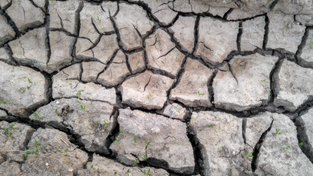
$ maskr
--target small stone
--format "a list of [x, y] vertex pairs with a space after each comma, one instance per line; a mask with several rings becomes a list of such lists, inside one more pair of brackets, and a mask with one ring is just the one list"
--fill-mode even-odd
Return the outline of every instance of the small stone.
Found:
[[185, 105], [191, 107], [199, 107], [197, 106], [206, 107], [211, 107], [210, 98], [207, 85], [209, 80], [211, 79], [214, 71], [206, 67], [199, 62], [195, 60], [188, 58], [187, 60], [187, 64], [185, 72], [179, 84], [173, 89], [172, 90], [170, 94], [170, 99], [172, 100], [176, 100], [181, 102]]
[[133, 107], [143, 107], [149, 109], [161, 109], [164, 105], [167, 99], [167, 93], [166, 93], [173, 83], [174, 81], [167, 77], [161, 75], [153, 74], [149, 71], [145, 71], [145, 72], [140, 74], [125, 81], [122, 84], [119, 88], [122, 94], [122, 103], [125, 103]]
[[215, 19], [209, 18], [205, 18], [201, 17], [199, 25], [199, 39], [198, 46], [195, 53], [195, 56], [200, 57], [206, 61], [214, 64], [218, 64], [222, 62], [227, 56], [231, 51], [237, 50], [237, 43], [236, 43], [239, 25], [238, 22], [223, 22]]
[[313, 69], [301, 67], [294, 63], [287, 60], [284, 60], [279, 72], [274, 74], [274, 79], [276, 84], [274, 93], [278, 96], [275, 97], [274, 104], [277, 107], [283, 106], [286, 110], [294, 112], [304, 103], [309, 100], [311, 95], [313, 95], [313, 91], [312, 87], [313, 83]]
[[162, 110], [156, 111], [159, 113], [163, 115], [168, 116], [173, 119], [177, 119], [183, 121], [185, 121], [184, 118], [187, 113], [187, 110], [178, 104], [176, 103], [172, 103], [174, 104], [169, 104], [161, 111]]
[[14, 22], [17, 27], [21, 32], [25, 32], [30, 28], [34, 28], [39, 26], [43, 24], [44, 22], [45, 16], [44, 12], [40, 9], [35, 7], [30, 1], [20, 0], [13, 0], [11, 5], [6, 11], [7, 13], [11, 18]]

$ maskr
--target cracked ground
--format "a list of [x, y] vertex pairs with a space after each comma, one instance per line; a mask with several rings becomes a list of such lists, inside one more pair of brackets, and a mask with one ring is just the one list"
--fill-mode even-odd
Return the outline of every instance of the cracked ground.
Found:
[[255, 1], [244, 5], [246, 1], [156, 0], [0, 0], [0, 175], [7, 176], [23, 175], [40, 176], [64, 175], [89, 176], [103, 175], [136, 176], [176, 176], [181, 175], [226, 176], [311, 176], [313, 171], [313, 5], [294, 4], [287, 6], [284, 1]]

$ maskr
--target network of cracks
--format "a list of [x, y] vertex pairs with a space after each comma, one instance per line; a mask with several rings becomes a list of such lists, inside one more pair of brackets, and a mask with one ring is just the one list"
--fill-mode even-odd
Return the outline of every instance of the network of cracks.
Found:
[[235, 9], [213, 7], [203, 12], [190, 4], [178, 4], [174, 1], [146, 1], [125, 0], [100, 2], [69, 0], [65, 1], [47, 0], [8, 1], [4, 0], [0, 2], [0, 101], [0, 142], [0, 174], [51, 175], [98, 175], [103, 174], [138, 175], [307, 175], [313, 172], [313, 131], [313, 96], [313, 26], [298, 22], [295, 16], [272, 12], [253, 14]]

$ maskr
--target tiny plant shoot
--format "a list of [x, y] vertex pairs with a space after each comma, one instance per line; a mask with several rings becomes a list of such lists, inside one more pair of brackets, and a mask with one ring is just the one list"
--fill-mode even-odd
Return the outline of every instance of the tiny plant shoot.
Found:
[[82, 97], [81, 96], [81, 90], [79, 90], [78, 93], [78, 98]]
[[135, 62], [136, 64], [137, 67], [140, 61]]
[[104, 120], [104, 125], [105, 127], [110, 124], [108, 123]]
[[97, 18], [97, 19], [99, 22], [100, 24], [101, 21], [98, 15]]
[[214, 126], [215, 125], [212, 125], [208, 126], [208, 128], [213, 128]]
[[302, 142], [298, 145], [302, 146], [303, 144], [303, 142]]
[[310, 40], [309, 46], [307, 50], [308, 50], [312, 49], [313, 42], [311, 41]]
[[33, 111], [32, 112], [34, 113], [34, 117], [30, 119], [33, 120], [35, 118], [40, 119], [39, 114], [41, 110], [39, 110], [38, 113], [37, 113]]
[[149, 101], [151, 99], [152, 95], [149, 91], [149, 94], [147, 96]]
[[280, 129], [276, 129], [276, 134], [281, 135], [282, 133], [281, 134]]
[[201, 96], [202, 96], [206, 93], [200, 93], [198, 90], [198, 95]]
[[137, 157], [134, 162], [133, 167], [137, 164], [139, 163], [139, 161]]
[[267, 80], [265, 79], [263, 80], [261, 80], [261, 82], [265, 82]]

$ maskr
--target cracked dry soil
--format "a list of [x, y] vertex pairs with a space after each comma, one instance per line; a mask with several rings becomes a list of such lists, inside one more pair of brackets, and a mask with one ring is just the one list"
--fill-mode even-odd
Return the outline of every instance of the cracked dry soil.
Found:
[[311, 176], [313, 171], [313, 5], [286, 1], [234, 1], [162, 0], [0, 0], [0, 176], [36, 176], [69, 175], [84, 176], [102, 175], [137, 176], [193, 175], [214, 176], [297, 176]]

